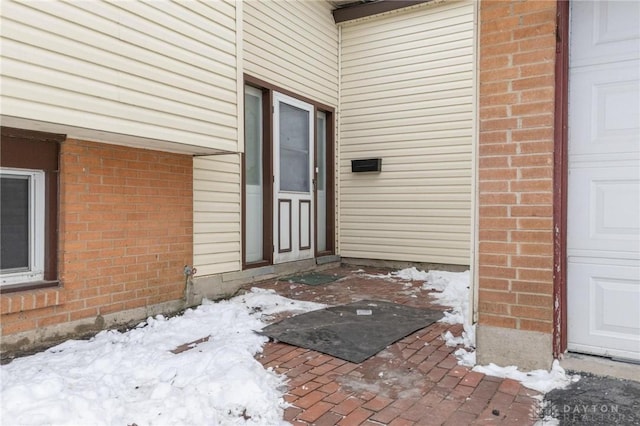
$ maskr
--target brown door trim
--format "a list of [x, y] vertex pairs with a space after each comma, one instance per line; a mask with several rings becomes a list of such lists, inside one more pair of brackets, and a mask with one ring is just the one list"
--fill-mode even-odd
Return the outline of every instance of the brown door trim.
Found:
[[274, 237], [273, 233], [274, 229], [273, 223], [274, 213], [274, 194], [274, 174], [273, 165], [274, 161], [273, 144], [273, 113], [272, 109], [273, 103], [273, 91], [265, 88], [261, 87], [263, 95], [263, 180], [264, 184], [263, 191], [263, 256], [267, 264], [274, 264]]
[[335, 115], [333, 111], [325, 111], [327, 123], [326, 136], [326, 157], [327, 161], [326, 168], [326, 196], [328, 201], [326, 216], [326, 250], [320, 253], [320, 255], [330, 255], [335, 253], [335, 175], [335, 163], [336, 159], [335, 154]]
[[[41, 170], [45, 171], [45, 211], [44, 250], [44, 281], [58, 281], [59, 213], [59, 164], [60, 144], [66, 140], [66, 135], [49, 133], [8, 127], [1, 127], [0, 160], [0, 166], [28, 169]], [[15, 289], [24, 290], [32, 287], [18, 285], [11, 287]], [[3, 291], [7, 291], [6, 287]]]
[[[263, 260], [249, 263], [246, 262], [246, 246], [245, 242], [246, 234], [246, 198], [245, 175], [245, 154], [241, 154], [241, 219], [242, 239], [241, 243], [242, 269], [247, 269], [260, 267], [269, 265], [273, 263], [273, 160], [271, 146], [271, 131], [272, 127], [271, 118], [272, 92], [264, 88], [253, 86], [262, 91], [262, 118], [263, 169]], [[244, 132], [244, 123], [242, 123], [243, 129]]]
[[[326, 249], [322, 251], [318, 251], [318, 225], [317, 216], [318, 211], [317, 184], [318, 174], [315, 173], [316, 184], [314, 192], [314, 222], [316, 226], [314, 227], [315, 243], [314, 252], [316, 257], [334, 254], [335, 250], [334, 246], [335, 234], [335, 147], [334, 145], [335, 135], [334, 112], [320, 109], [316, 106], [315, 110], [316, 122], [317, 124], [317, 112], [324, 112], [326, 121], [325, 136], [326, 137], [325, 146], [326, 150], [325, 155], [326, 162], [325, 167], [326, 178], [325, 187], [327, 203], [326, 219]], [[318, 159], [318, 155], [317, 128], [314, 137], [315, 153], [314, 160], [316, 171], [319, 166]]]
[[[273, 92], [278, 92], [310, 104], [314, 106], [314, 124], [316, 121], [317, 111], [325, 111], [327, 122], [326, 136], [327, 152], [327, 162], [326, 167], [327, 179], [326, 186], [328, 204], [327, 209], [327, 251], [317, 252], [317, 244], [313, 248], [316, 257], [320, 255], [329, 255], [335, 253], [335, 131], [335, 108], [300, 95], [250, 75], [244, 73], [244, 83], [262, 91], [263, 99], [263, 201], [264, 208], [263, 215], [264, 230], [263, 247], [263, 261], [245, 263], [245, 250], [246, 214], [245, 210], [246, 200], [246, 193], [243, 182], [242, 187], [242, 265], [243, 269], [258, 267], [273, 264], [274, 246], [273, 221], [274, 217], [273, 186], [273, 121]], [[317, 191], [314, 190], [315, 207], [313, 216], [316, 224], [317, 224]], [[317, 152], [317, 128], [314, 134], [314, 153]], [[242, 156], [242, 180], [244, 183], [244, 156]], [[313, 232], [318, 233], [316, 225]], [[317, 158], [313, 160], [317, 167]], [[317, 234], [315, 240], [317, 242]]]
[[313, 141], [313, 186], [312, 184], [313, 192], [312, 197], [314, 202], [313, 203], [314, 208], [311, 214], [313, 218], [313, 247], [314, 257], [318, 257], [318, 184], [319, 184], [318, 180], [319, 176], [318, 172], [320, 165], [318, 151], [318, 130], [317, 126], [318, 120], [318, 112], [320, 111], [317, 106], [314, 105], [313, 120], [314, 124]]
[[567, 216], [568, 144], [568, 77], [570, 5], [568, 0], [557, 0], [557, 7], [555, 81], [554, 144], [554, 197], [553, 201], [554, 233], [554, 308], [553, 351], [554, 358], [558, 358], [567, 350], [567, 256], [566, 252], [567, 238], [566, 230]]
[[260, 79], [244, 73], [244, 82], [249, 85], [255, 87], [259, 89], [267, 89], [271, 91], [275, 91], [304, 102], [315, 106], [320, 110], [333, 112], [334, 108], [330, 106], [300, 95], [296, 93], [272, 84]]

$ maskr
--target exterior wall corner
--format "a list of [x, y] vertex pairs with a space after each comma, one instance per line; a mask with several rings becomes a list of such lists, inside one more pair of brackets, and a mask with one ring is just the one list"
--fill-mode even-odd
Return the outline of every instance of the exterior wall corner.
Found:
[[[554, 276], [554, 120], [555, 114], [556, 2], [527, 1], [519, 2], [483, 2], [479, 5], [479, 86], [478, 179], [478, 335], [478, 363], [490, 361], [509, 365], [515, 363], [522, 367], [548, 368], [553, 354]], [[511, 350], [503, 345], [508, 336], [509, 341], [519, 342], [519, 350]]]

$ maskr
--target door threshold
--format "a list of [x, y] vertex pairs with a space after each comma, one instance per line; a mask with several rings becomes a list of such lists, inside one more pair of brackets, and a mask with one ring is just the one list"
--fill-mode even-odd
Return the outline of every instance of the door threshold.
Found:
[[631, 360], [612, 360], [611, 358], [575, 353], [566, 353], [560, 363], [563, 368], [571, 371], [588, 373], [596, 375], [613, 377], [621, 379], [632, 380], [640, 382], [640, 364]]

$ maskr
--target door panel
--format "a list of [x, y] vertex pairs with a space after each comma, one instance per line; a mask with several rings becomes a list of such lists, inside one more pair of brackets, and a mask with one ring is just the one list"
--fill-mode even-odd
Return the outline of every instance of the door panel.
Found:
[[640, 171], [635, 167], [621, 167], [613, 168], [609, 166], [601, 167], [593, 165], [582, 167], [574, 166], [570, 171], [569, 186], [572, 190], [569, 194], [568, 200], [573, 214], [568, 217], [568, 232], [571, 237], [566, 245], [571, 256], [580, 256], [610, 258], [624, 258], [633, 259], [637, 257], [640, 242], [638, 236], [640, 229]]
[[640, 2], [583, 2], [573, 1], [571, 5], [571, 23], [569, 81], [569, 159], [567, 233], [567, 278], [568, 350], [640, 361], [640, 32], [637, 24], [640, 20]]
[[273, 104], [274, 120], [274, 199], [278, 210], [275, 215], [274, 226], [275, 244], [274, 263], [313, 258], [313, 217], [314, 139], [313, 135], [314, 123], [314, 106], [279, 93], [274, 93]]
[[[570, 350], [620, 358], [638, 359], [637, 355], [640, 350], [640, 343], [637, 332], [640, 321], [640, 293], [638, 289], [640, 285], [640, 267], [618, 262], [606, 264], [587, 257], [569, 262], [568, 273], [575, 285], [568, 286], [568, 300], [580, 301], [571, 305], [568, 331], [571, 345]], [[599, 263], [588, 263], [594, 261]]]
[[640, 1], [621, 1], [575, 2], [578, 3], [590, 3], [582, 5], [574, 3], [571, 7], [571, 66], [575, 67], [603, 63], [620, 62], [630, 59], [637, 59], [638, 41], [640, 34]]
[[571, 131], [572, 142], [569, 148], [572, 161], [580, 160], [583, 156], [598, 155], [596, 160], [600, 160], [602, 155], [610, 158], [615, 155], [622, 155], [624, 160], [629, 152], [638, 152], [638, 142], [637, 137], [640, 127], [640, 87], [638, 61], [624, 61], [626, 62], [572, 68], [570, 86], [571, 93], [576, 100], [570, 104], [572, 124]]
[[288, 253], [292, 251], [292, 217], [291, 200], [287, 199], [280, 199], [278, 202], [278, 220], [277, 233], [278, 237], [277, 244], [277, 253]]
[[307, 250], [311, 249], [311, 223], [312, 219], [311, 200], [299, 200], [299, 218], [300, 216], [299, 225], [300, 223], [299, 232], [300, 250]]

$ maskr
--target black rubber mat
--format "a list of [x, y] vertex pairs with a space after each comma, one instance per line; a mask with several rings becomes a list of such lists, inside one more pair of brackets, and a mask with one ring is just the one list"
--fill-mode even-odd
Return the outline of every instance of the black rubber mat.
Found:
[[355, 363], [359, 363], [378, 353], [389, 345], [416, 331], [429, 325], [443, 317], [442, 311], [415, 308], [383, 301], [365, 300], [348, 304], [310, 312], [295, 316], [265, 327], [261, 333], [277, 341], [313, 350]]
[[291, 281], [297, 283], [309, 285], [320, 285], [329, 283], [337, 280], [343, 277], [342, 276], [329, 274], [315, 273], [307, 273], [286, 278], [286, 280]]

